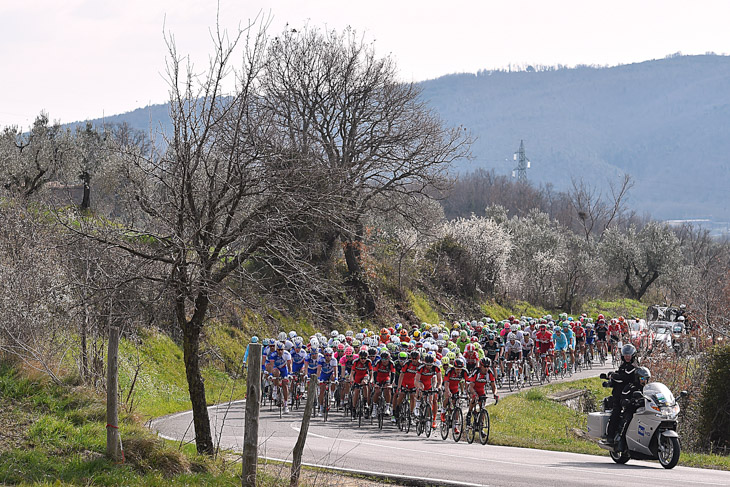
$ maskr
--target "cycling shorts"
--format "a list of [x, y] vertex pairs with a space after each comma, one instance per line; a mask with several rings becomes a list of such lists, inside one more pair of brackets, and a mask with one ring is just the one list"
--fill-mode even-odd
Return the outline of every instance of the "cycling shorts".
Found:
[[514, 351], [510, 351], [507, 358], [507, 361], [515, 361], [519, 359], [519, 352]]
[[618, 342], [620, 339], [618, 335], [611, 335], [610, 337], [611, 341], [616, 342]]
[[579, 343], [583, 343], [585, 341], [585, 337], [580, 337], [576, 336], [576, 341], [577, 345]]
[[522, 352], [523, 358], [525, 358], [529, 357], [532, 351], [532, 349], [523, 349]]
[[568, 343], [560, 345], [561, 344], [555, 344], [555, 348], [554, 346], [555, 351], [563, 351], [568, 350]]
[[303, 362], [299, 364], [293, 363], [292, 366], [292, 373], [294, 374], [298, 374], [304, 367], [304, 362]]
[[278, 370], [280, 374], [280, 378], [286, 379], [290, 374], [289, 373], [287, 368], [284, 368], [280, 369], [275, 369], [273, 370]]
[[330, 381], [333, 375], [333, 373], [326, 374], [324, 373], [320, 373], [318, 380], [321, 382], [326, 382]]
[[390, 380], [387, 379], [383, 381], [375, 381], [375, 385], [382, 388], [389, 387], [391, 387], [392, 384]]

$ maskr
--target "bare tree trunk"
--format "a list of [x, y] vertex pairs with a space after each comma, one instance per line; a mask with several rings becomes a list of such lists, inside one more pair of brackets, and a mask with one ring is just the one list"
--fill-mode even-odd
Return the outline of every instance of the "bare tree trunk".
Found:
[[261, 394], [261, 370], [262, 348], [261, 344], [251, 344], [249, 347], [246, 403], [242, 465], [242, 487], [256, 487], [258, 448], [258, 429], [259, 409]]
[[363, 275], [363, 270], [361, 262], [361, 253], [360, 249], [361, 241], [356, 241], [350, 240], [345, 243], [345, 248], [344, 252], [349, 274], [349, 279], [356, 291], [359, 311], [361, 318], [368, 318], [374, 316], [376, 309], [376, 303], [369, 286]]
[[201, 326], [191, 320], [183, 327], [183, 347], [185, 368], [192, 408], [194, 424], [197, 453], [212, 455], [214, 452], [214, 448], [206, 400], [205, 388], [199, 365], [199, 346]]
[[107, 409], [106, 413], [107, 425], [107, 437], [106, 452], [108, 457], [115, 461], [119, 461], [120, 457], [118, 423], [118, 404], [117, 400], [118, 380], [118, 362], [119, 328], [116, 326], [109, 326], [108, 360], [107, 371]]
[[290, 480], [290, 487], [298, 487], [301, 467], [301, 459], [307, 435], [313, 407], [314, 399], [316, 392], [316, 381], [311, 379], [307, 395], [307, 400], [304, 411], [299, 435], [293, 451], [293, 457]]
[[91, 176], [88, 171], [84, 171], [80, 177], [83, 183], [83, 197], [80, 208], [83, 212], [90, 208], [90, 182]]

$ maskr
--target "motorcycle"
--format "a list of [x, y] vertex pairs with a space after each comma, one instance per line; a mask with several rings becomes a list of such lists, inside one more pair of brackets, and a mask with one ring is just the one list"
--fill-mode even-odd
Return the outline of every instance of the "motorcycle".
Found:
[[[680, 407], [671, 391], [663, 383], [653, 382], [644, 386], [643, 392], [635, 391], [631, 400], [644, 405], [637, 408], [628, 426], [623, 420], [619, 430], [623, 436], [619, 444], [608, 443], [607, 429], [611, 411], [606, 409], [609, 404], [604, 400], [604, 411], [588, 414], [588, 436], [598, 440], [598, 446], [609, 451], [612, 460], [619, 464], [624, 464], [631, 458], [641, 460], [658, 460], [663, 468], [670, 469], [677, 465], [680, 455], [680, 444], [677, 429], [677, 419]], [[688, 392], [682, 391], [680, 396], [685, 397]]]

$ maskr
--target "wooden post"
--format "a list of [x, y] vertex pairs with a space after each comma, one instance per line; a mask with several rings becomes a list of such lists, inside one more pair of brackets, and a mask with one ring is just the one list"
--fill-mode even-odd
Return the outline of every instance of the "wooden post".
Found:
[[[314, 376], [310, 381], [307, 393], [307, 399], [298, 438], [293, 451], [293, 457], [290, 480], [290, 487], [298, 487], [302, 454], [306, 439], [316, 393], [317, 380]], [[329, 390], [324, 393], [329, 394]], [[329, 389], [329, 383], [326, 387]]]
[[249, 352], [247, 364], [247, 387], [242, 464], [242, 487], [256, 487], [258, 448], [258, 431], [259, 409], [261, 397], [261, 374], [262, 344], [252, 342], [249, 346]]
[[107, 432], [106, 455], [114, 461], [120, 461], [118, 421], [118, 360], [119, 334], [119, 326], [109, 325], [109, 332], [108, 356], [107, 371], [107, 411], [106, 417], [107, 423], [106, 428]]

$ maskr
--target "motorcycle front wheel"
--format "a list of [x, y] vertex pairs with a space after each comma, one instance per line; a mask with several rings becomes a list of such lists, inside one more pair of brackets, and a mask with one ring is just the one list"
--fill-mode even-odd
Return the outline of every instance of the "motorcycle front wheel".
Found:
[[658, 445], [658, 458], [661, 465], [666, 469], [671, 469], [677, 465], [680, 455], [680, 448], [679, 439], [675, 437], [669, 437], [660, 435]]

